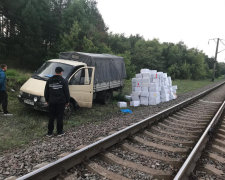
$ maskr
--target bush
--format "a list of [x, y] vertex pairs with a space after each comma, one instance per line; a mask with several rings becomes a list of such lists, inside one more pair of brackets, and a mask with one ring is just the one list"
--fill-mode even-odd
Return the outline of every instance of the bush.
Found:
[[7, 84], [10, 89], [13, 88], [11, 89], [19, 90], [19, 89], [29, 78], [31, 74], [29, 73], [25, 73], [21, 71], [19, 71], [15, 69], [9, 69], [9, 71], [8, 69], [6, 73], [7, 79]]

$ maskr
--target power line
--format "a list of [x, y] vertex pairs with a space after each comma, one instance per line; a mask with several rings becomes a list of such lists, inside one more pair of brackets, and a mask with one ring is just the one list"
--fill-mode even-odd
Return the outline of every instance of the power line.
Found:
[[225, 42], [224, 44], [223, 39], [220, 39], [220, 41], [225, 47]]

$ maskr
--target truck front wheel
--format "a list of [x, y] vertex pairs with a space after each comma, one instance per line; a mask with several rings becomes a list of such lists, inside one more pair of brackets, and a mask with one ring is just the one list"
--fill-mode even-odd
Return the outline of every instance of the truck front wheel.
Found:
[[72, 100], [70, 100], [70, 102], [68, 106], [66, 107], [65, 108], [64, 113], [64, 117], [65, 119], [69, 119], [69, 118], [75, 110], [76, 104], [76, 102]]

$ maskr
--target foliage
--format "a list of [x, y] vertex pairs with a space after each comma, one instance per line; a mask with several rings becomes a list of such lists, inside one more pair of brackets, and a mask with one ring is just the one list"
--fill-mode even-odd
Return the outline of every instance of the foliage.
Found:
[[12, 89], [16, 90], [20, 90], [19, 89], [25, 81], [27, 81], [30, 76], [30, 74], [28, 73], [24, 73], [24, 72], [13, 69], [8, 69], [6, 73], [8, 83], [7, 81], [7, 85], [9, 86], [8, 90], [12, 88]]
[[[128, 79], [133, 77], [135, 73], [140, 72], [141, 68], [155, 69], [159, 71], [167, 72], [172, 78], [187, 79], [202, 79], [209, 78], [213, 75], [214, 58], [209, 57], [202, 52], [194, 48], [188, 49], [184, 42], [174, 43], [166, 42], [162, 43], [157, 39], [149, 40], [145, 40], [142, 36], [138, 34], [127, 37], [123, 34], [114, 34], [109, 32], [98, 9], [96, 0], [19, 0], [15, 1], [1, 0], [0, 3], [0, 63], [5, 63], [3, 59], [13, 67], [34, 70], [38, 68], [45, 60], [58, 57], [58, 53], [62, 51], [76, 51], [96, 53], [104, 53], [115, 54], [123, 56], [126, 64], [127, 76]], [[216, 71], [215, 76], [218, 77], [225, 72], [225, 67], [223, 63], [216, 63]]]
[[126, 70], [127, 79], [130, 79], [135, 76], [135, 64], [134, 66], [131, 62], [131, 55], [129, 51], [125, 51], [124, 54], [120, 54], [118, 55], [123, 57], [125, 62]]

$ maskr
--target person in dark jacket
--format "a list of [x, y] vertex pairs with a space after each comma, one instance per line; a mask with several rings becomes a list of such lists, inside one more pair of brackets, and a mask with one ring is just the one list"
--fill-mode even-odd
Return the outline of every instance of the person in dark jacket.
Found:
[[48, 80], [45, 87], [44, 95], [45, 99], [49, 106], [49, 115], [48, 132], [47, 136], [52, 136], [54, 128], [54, 120], [57, 119], [57, 133], [58, 135], [62, 135], [64, 134], [63, 129], [63, 118], [65, 107], [69, 105], [70, 95], [68, 86], [68, 82], [62, 77], [63, 69], [60, 67], [56, 67], [55, 72], [56, 74], [50, 78]]
[[7, 105], [8, 107], [8, 95], [6, 89], [6, 76], [5, 72], [7, 71], [7, 65], [5, 64], [1, 64], [0, 67], [0, 104], [2, 104], [2, 108], [3, 110], [4, 116], [12, 116], [12, 114], [8, 112]]

